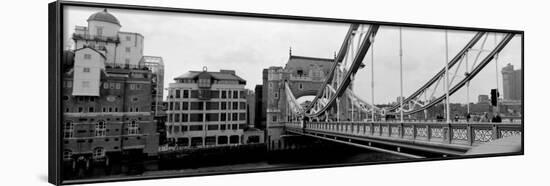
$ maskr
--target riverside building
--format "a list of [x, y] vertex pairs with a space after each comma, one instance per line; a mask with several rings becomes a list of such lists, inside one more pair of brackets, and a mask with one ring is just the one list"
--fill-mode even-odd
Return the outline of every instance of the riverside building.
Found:
[[143, 48], [143, 37], [140, 33], [120, 32], [121, 25], [116, 17], [111, 14], [105, 10], [93, 14], [87, 19], [88, 27], [76, 26], [72, 37], [75, 49], [64, 52], [63, 65], [63, 88], [62, 92], [63, 130], [63, 158], [70, 169], [88, 168], [97, 165], [106, 165], [128, 158], [146, 158], [150, 156], [156, 156], [158, 151], [158, 135], [153, 117], [155, 111], [151, 109], [155, 101], [152, 91], [156, 86], [153, 81], [161, 81], [162, 75], [152, 71], [148, 66], [143, 63]]
[[190, 71], [180, 76], [174, 78], [175, 82], [169, 84], [167, 100], [168, 104], [166, 128], [166, 136], [168, 140], [168, 145], [186, 148], [196, 148], [213, 147], [245, 144], [249, 141], [256, 142], [263, 142], [263, 140], [259, 141], [255, 139], [264, 137], [256, 136], [244, 135], [247, 127], [247, 93], [245, 87], [246, 81], [235, 74], [235, 70], [221, 70], [218, 72], [211, 72], [204, 68], [203, 71]]

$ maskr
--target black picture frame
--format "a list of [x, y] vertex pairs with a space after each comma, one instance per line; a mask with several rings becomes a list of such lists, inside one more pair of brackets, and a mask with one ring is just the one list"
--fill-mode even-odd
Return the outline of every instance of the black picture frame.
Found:
[[[190, 13], [200, 15], [214, 15], [259, 18], [264, 18], [284, 20], [295, 20], [325, 22], [360, 24], [372, 24], [392, 26], [422, 28], [488, 32], [510, 33], [521, 35], [521, 67], [523, 72], [525, 72], [524, 57], [524, 45], [525, 35], [523, 30], [512, 30], [488, 28], [462, 27], [442, 25], [415, 24], [409, 23], [390, 22], [363, 20], [341, 19], [318, 17], [310, 17], [290, 15], [285, 15], [221, 11], [163, 7], [97, 3], [69, 1], [58, 1], [48, 4], [48, 10], [49, 14], [48, 19], [49, 24], [48, 31], [48, 36], [49, 86], [48, 95], [49, 99], [48, 152], [48, 181], [53, 184], [57, 185], [122, 181], [198, 176], [230, 174], [288, 170], [351, 166], [396, 163], [448, 160], [507, 156], [524, 155], [525, 118], [524, 107], [524, 98], [522, 97], [521, 102], [522, 106], [521, 111], [521, 151], [509, 153], [486, 154], [470, 155], [463, 157], [447, 157], [429, 158], [409, 160], [400, 160], [380, 162], [354, 163], [335, 165], [322, 165], [294, 167], [270, 168], [264, 168], [242, 171], [231, 171], [207, 173], [198, 173], [178, 175], [162, 175], [142, 177], [131, 177], [85, 180], [84, 181], [76, 180], [67, 181], [63, 179], [62, 175], [63, 171], [61, 166], [63, 150], [62, 128], [61, 125], [63, 114], [61, 107], [62, 86], [61, 77], [61, 61], [63, 49], [62, 47], [63, 29], [64, 8], [68, 6], [79, 7], [109, 8], [131, 10], [140, 10], [164, 12], [177, 13]], [[522, 83], [524, 85], [524, 73], [521, 73]], [[524, 95], [524, 88], [522, 87], [522, 95]]]

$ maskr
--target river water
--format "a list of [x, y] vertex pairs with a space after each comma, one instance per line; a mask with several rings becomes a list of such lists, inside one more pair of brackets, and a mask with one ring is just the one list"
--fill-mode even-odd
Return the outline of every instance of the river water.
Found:
[[407, 159], [403, 157], [340, 144], [324, 141], [316, 145], [305, 148], [280, 151], [266, 151], [265, 147], [252, 149], [236, 150], [211, 151], [191, 154], [182, 158], [161, 158], [149, 161], [120, 165], [114, 163], [109, 167], [95, 167], [84, 175], [74, 175], [65, 178], [72, 180], [79, 179], [103, 179], [108, 178], [161, 176], [184, 175], [211, 174], [221, 173], [229, 171], [248, 171], [256, 169], [279, 168], [298, 168], [306, 166], [320, 166], [335, 165], [351, 163], [371, 163], [400, 160]]

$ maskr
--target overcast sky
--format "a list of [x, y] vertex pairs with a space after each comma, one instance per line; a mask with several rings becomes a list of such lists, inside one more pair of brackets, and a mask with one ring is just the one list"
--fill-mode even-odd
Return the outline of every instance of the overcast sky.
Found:
[[[113, 9], [107, 10], [118, 18], [122, 26], [121, 31], [141, 33], [144, 37], [144, 55], [159, 56], [163, 58], [165, 66], [165, 87], [172, 82], [173, 78], [191, 70], [200, 70], [206, 65], [209, 71], [218, 71], [222, 69], [234, 69], [238, 75], [247, 81], [246, 88], [253, 90], [255, 85], [262, 83], [262, 69], [271, 66], [284, 66], [288, 59], [290, 46], [294, 55], [327, 58], [332, 58], [335, 51], [339, 50], [350, 24], [283, 20], [189, 14]], [[443, 30], [410, 28], [403, 28], [403, 76], [404, 82], [403, 93], [406, 97], [432, 77], [445, 64], [445, 36]], [[397, 27], [382, 26], [378, 32], [374, 46], [374, 60], [375, 104], [394, 102], [399, 95], [399, 36]], [[470, 101], [477, 101], [478, 94], [488, 94], [491, 88], [496, 88], [496, 74], [495, 63], [491, 62], [471, 83], [470, 94]], [[66, 9], [65, 16], [65, 44], [71, 44], [70, 36], [74, 31], [74, 25], [87, 26], [87, 18], [92, 14], [103, 9], [95, 8], [71, 7]], [[521, 68], [521, 38], [517, 35], [500, 54], [498, 66], [499, 86], [502, 90], [502, 78], [499, 71], [505, 64], [510, 63], [517, 69]], [[354, 84], [355, 93], [366, 100], [371, 100], [370, 86], [371, 76], [371, 49], [364, 61], [367, 67], [360, 70], [357, 75]], [[450, 60], [473, 36], [476, 32], [458, 31], [448, 31]], [[465, 102], [466, 90], [462, 90], [451, 97], [451, 102]], [[494, 47], [494, 35], [487, 39], [486, 49]], [[474, 58], [473, 54], [469, 61], [471, 65]], [[461, 79], [457, 76], [456, 83]]]

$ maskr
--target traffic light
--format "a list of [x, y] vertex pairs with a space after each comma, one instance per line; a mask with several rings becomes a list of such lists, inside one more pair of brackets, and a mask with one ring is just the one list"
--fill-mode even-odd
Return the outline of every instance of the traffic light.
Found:
[[497, 106], [498, 96], [499, 98], [499, 93], [497, 89], [491, 89], [491, 105], [493, 106]]

